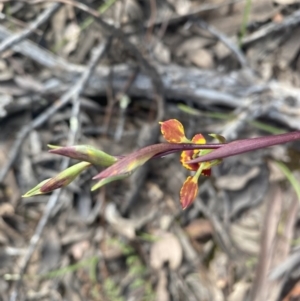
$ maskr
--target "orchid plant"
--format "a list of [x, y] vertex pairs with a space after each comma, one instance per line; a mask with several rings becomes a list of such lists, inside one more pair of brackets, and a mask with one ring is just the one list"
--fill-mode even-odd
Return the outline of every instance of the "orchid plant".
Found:
[[221, 163], [223, 158], [259, 149], [300, 139], [300, 131], [283, 134], [254, 138], [238, 140], [230, 142], [226, 142], [225, 138], [217, 134], [210, 134], [210, 136], [218, 141], [218, 143], [208, 143], [202, 134], [196, 134], [191, 140], [186, 137], [183, 126], [177, 119], [171, 119], [160, 123], [162, 135], [168, 143], [154, 144], [135, 151], [128, 155], [124, 156], [116, 156], [110, 155], [89, 145], [80, 145], [63, 147], [50, 145], [50, 153], [57, 154], [82, 161], [64, 170], [54, 177], [43, 181], [26, 193], [23, 197], [29, 197], [48, 193], [56, 189], [69, 185], [82, 172], [93, 165], [98, 166], [107, 167], [93, 178], [98, 181], [91, 187], [93, 191], [113, 181], [123, 179], [130, 176], [136, 169], [151, 159], [163, 157], [172, 153], [181, 152], [180, 163], [187, 169], [195, 174], [187, 177], [180, 191], [180, 200], [182, 208], [185, 209], [192, 204], [198, 193], [198, 180], [201, 175], [210, 176], [212, 167]]

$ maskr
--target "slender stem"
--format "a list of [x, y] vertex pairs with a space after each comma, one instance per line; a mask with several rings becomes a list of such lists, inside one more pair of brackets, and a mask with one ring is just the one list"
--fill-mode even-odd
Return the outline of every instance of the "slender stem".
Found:
[[284, 144], [296, 140], [300, 140], [300, 131], [293, 132], [276, 135], [247, 139], [238, 140], [230, 142], [208, 154], [202, 156], [190, 161], [185, 163], [196, 163], [214, 160], [216, 159], [220, 159], [240, 154], [248, 152], [255, 150], [264, 148], [280, 144]]

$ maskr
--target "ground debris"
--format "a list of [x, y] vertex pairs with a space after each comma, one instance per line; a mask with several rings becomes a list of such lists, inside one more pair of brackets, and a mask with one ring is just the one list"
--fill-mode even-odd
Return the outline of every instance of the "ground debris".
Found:
[[90, 168], [60, 192], [22, 200], [21, 195], [45, 179], [53, 177], [64, 167], [78, 162], [49, 153], [47, 145], [89, 145], [116, 156], [121, 156], [148, 145], [164, 141], [160, 135], [158, 121], [176, 118], [182, 122], [189, 137], [200, 132], [207, 137], [212, 132], [224, 135], [228, 140], [300, 130], [300, 19], [299, 0], [210, 1], [179, 0], [157, 1], [117, 0], [107, 1], [98, 0], [86, 2], [62, 1], [55, 3], [20, 1], [0, 3], [0, 291], [0, 299], [14, 301], [21, 300], [194, 301], [211, 300], [215, 301], [266, 300], [291, 301], [299, 298], [299, 230], [298, 197], [277, 161], [284, 162], [295, 182], [299, 183], [299, 143], [284, 145], [226, 159], [222, 164], [213, 169], [213, 177], [202, 179], [195, 203], [185, 211], [180, 210], [179, 189], [189, 173], [180, 166], [178, 153], [150, 162], [125, 179], [113, 182], [99, 190], [89, 191], [94, 182], [90, 179], [102, 170], [98, 167]]

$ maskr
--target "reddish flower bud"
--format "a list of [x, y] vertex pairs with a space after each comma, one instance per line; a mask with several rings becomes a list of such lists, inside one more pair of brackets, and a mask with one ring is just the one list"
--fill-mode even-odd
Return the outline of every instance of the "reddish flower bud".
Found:
[[64, 170], [54, 177], [50, 179], [45, 183], [41, 186], [40, 191], [43, 193], [47, 193], [59, 188], [64, 187], [71, 183], [80, 173], [91, 165], [89, 162], [80, 162]]
[[96, 184], [92, 186], [91, 191], [94, 191], [104, 186], [105, 185], [114, 181], [121, 180], [126, 178], [130, 176], [133, 172], [134, 171], [123, 174], [114, 176], [102, 179], [96, 183]]
[[43, 194], [45, 193], [41, 191], [40, 188], [52, 178], [48, 179], [47, 179], [41, 182], [36, 186], [23, 195], [22, 197], [27, 198], [25, 197], [30, 197]]
[[198, 192], [198, 178], [189, 176], [184, 183], [180, 191], [180, 201], [182, 208], [182, 209], [186, 209], [187, 207], [191, 205], [197, 196]]
[[110, 155], [89, 145], [79, 145], [63, 147], [48, 145], [51, 149], [49, 152], [52, 153], [83, 161], [89, 162], [94, 165], [103, 166], [107, 167], [115, 163], [118, 159], [118, 158]]

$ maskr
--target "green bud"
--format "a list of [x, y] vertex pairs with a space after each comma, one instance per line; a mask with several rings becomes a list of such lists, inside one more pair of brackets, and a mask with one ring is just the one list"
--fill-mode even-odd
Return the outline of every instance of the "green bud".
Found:
[[48, 179], [47, 179], [41, 182], [36, 186], [23, 195], [22, 196], [23, 198], [32, 197], [32, 196], [44, 194], [45, 193], [40, 190], [40, 189], [43, 185], [51, 179], [52, 178]]
[[98, 189], [107, 184], [117, 180], [121, 180], [126, 178], [130, 176], [133, 172], [134, 171], [126, 173], [125, 174], [121, 174], [114, 176], [102, 179], [96, 183], [96, 184], [92, 186], [91, 191], [94, 191]]
[[212, 134], [214, 133], [208, 135], [214, 138], [220, 142], [221, 143], [226, 143], [226, 138], [221, 135], [217, 134]]
[[118, 159], [118, 158], [110, 155], [89, 145], [78, 145], [74, 146], [62, 147], [52, 145], [48, 145], [49, 148], [51, 148], [50, 153], [58, 154], [64, 156], [83, 161], [89, 162], [94, 165], [102, 166], [106, 167], [110, 166], [115, 163]]
[[64, 170], [54, 177], [50, 179], [40, 187], [40, 191], [43, 193], [47, 193], [59, 188], [64, 187], [68, 185], [73, 181], [74, 181], [77, 176], [83, 171], [91, 165], [89, 162], [80, 162]]

